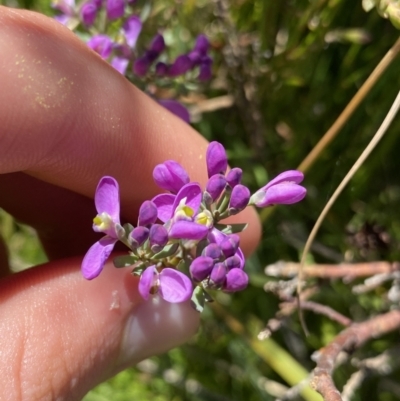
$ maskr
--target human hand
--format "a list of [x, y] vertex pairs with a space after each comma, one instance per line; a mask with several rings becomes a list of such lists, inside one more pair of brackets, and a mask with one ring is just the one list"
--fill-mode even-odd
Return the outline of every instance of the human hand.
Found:
[[[131, 275], [129, 269], [114, 269], [110, 262], [96, 281], [83, 280], [80, 270], [82, 256], [99, 236], [91, 231], [91, 221], [96, 213], [92, 200], [98, 180], [105, 175], [114, 176], [120, 184], [122, 216], [128, 221], [136, 221], [139, 205], [159, 192], [150, 176], [155, 165], [172, 158], [185, 167], [193, 180], [204, 184], [207, 179], [204, 156], [207, 142], [189, 126], [172, 115], [133, 86], [81, 42], [77, 37], [55, 21], [31, 12], [0, 7], [0, 187], [0, 205], [17, 219], [36, 228], [51, 262], [0, 280], [0, 400], [79, 400], [91, 388], [125, 368], [149, 356], [163, 352], [186, 341], [197, 329], [200, 315], [187, 304], [169, 304], [157, 298], [150, 302], [143, 302], [137, 292], [137, 279]], [[249, 208], [235, 220], [249, 222], [249, 227], [242, 237], [241, 248], [248, 253], [254, 249], [260, 234], [260, 228], [255, 212]], [[3, 255], [0, 260], [6, 273], [6, 259]]]

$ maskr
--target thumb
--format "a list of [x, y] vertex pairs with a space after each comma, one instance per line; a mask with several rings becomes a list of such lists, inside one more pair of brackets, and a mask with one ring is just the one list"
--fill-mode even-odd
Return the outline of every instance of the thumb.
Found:
[[163, 352], [189, 339], [195, 332], [199, 323], [199, 314], [192, 309], [189, 303], [170, 304], [157, 297], [144, 303], [137, 292], [137, 279], [126, 269], [116, 269], [109, 264], [97, 279], [89, 282], [83, 279], [79, 269], [81, 259], [70, 259], [50, 263], [9, 277], [0, 283], [0, 347], [2, 354], [0, 369], [0, 400], [25, 400], [80, 400], [91, 388], [129, 366], [149, 356]]

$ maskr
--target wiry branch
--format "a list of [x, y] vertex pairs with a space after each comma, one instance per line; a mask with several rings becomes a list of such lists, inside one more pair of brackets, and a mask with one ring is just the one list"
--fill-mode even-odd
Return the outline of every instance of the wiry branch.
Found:
[[[317, 264], [305, 266], [303, 268], [303, 276], [305, 277], [327, 278], [362, 277], [366, 277], [379, 274], [389, 273], [400, 270], [400, 263], [396, 262], [376, 261], [378, 262], [360, 263], [353, 264], [349, 263], [343, 263], [338, 265], [326, 264]], [[300, 266], [300, 263], [286, 262], [281, 261], [270, 265], [265, 268], [265, 273], [270, 276], [278, 277], [293, 277], [298, 275]]]
[[333, 382], [332, 375], [337, 357], [341, 351], [349, 352], [360, 347], [367, 341], [373, 339], [400, 328], [400, 310], [394, 310], [375, 317], [365, 322], [353, 324], [343, 331], [329, 344], [316, 353], [315, 358], [317, 365], [313, 373], [313, 378], [311, 384], [323, 397], [325, 401], [343, 401], [340, 393]]

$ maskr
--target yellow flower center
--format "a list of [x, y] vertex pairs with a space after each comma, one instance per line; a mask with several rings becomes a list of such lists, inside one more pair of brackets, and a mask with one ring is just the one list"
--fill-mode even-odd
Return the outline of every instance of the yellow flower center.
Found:
[[104, 212], [102, 213], [97, 215], [93, 220], [94, 225], [97, 227], [98, 231], [105, 231], [110, 228], [112, 227], [113, 222], [111, 217], [108, 213]]

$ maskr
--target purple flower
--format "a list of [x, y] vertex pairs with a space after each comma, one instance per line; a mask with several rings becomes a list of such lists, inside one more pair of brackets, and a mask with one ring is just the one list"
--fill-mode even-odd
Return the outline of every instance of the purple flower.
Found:
[[211, 66], [207, 64], [201, 64], [200, 66], [200, 70], [198, 78], [201, 81], [207, 81], [211, 79], [212, 75], [212, 73]]
[[306, 195], [306, 189], [298, 184], [303, 180], [304, 176], [300, 171], [294, 170], [290, 170], [280, 174], [266, 185], [251, 196], [250, 203], [260, 207], [264, 207], [276, 204], [292, 204], [301, 201]]
[[59, 10], [62, 14], [58, 15], [54, 17], [57, 21], [64, 25], [68, 25], [69, 21], [74, 18], [75, 12], [75, 0], [56, 0], [51, 3], [51, 6], [55, 9]]
[[134, 63], [133, 66], [133, 71], [136, 75], [141, 76], [145, 76], [150, 66], [150, 63], [147, 57], [146, 56], [142, 56], [144, 57], [137, 58]]
[[216, 174], [212, 176], [211, 176], [208, 181], [206, 185], [206, 189], [203, 196], [205, 203], [210, 205], [216, 200], [219, 198], [226, 186], [226, 178], [221, 174]]
[[89, 27], [89, 26], [93, 25], [94, 22], [96, 18], [98, 9], [97, 5], [92, 1], [88, 1], [82, 5], [80, 12], [81, 17], [84, 24]]
[[220, 247], [220, 246], [215, 243], [211, 243], [204, 248], [202, 252], [202, 256], [210, 257], [211, 258], [216, 261], [218, 261], [222, 255], [222, 251]]
[[239, 247], [240, 239], [238, 235], [234, 234], [229, 234], [231, 235], [227, 235], [219, 244], [219, 248], [220, 247], [223, 253], [227, 258], [233, 256], [237, 251]]
[[154, 294], [159, 293], [162, 298], [167, 301], [173, 303], [178, 303], [186, 301], [191, 297], [193, 288], [190, 279], [184, 274], [172, 268], [164, 268], [159, 274], [154, 265], [152, 265], [144, 270], [141, 276], [138, 289], [140, 294], [145, 300], [149, 299], [150, 294]]
[[228, 172], [226, 176], [226, 180], [230, 187], [233, 188], [237, 185], [240, 184], [242, 176], [242, 170], [239, 168], [234, 168]]
[[126, 42], [130, 48], [134, 48], [136, 45], [136, 43], [142, 29], [142, 23], [139, 17], [133, 15], [128, 18], [124, 23], [122, 28], [126, 41]]
[[236, 214], [242, 210], [248, 205], [250, 198], [250, 191], [246, 186], [239, 184], [233, 188], [229, 204], [229, 211], [231, 215]]
[[120, 18], [124, 15], [124, 9], [125, 7], [124, 0], [106, 0], [106, 8], [107, 18], [110, 20], [114, 20]]
[[247, 287], [249, 279], [248, 278], [247, 274], [242, 270], [238, 268], [234, 268], [230, 270], [229, 270], [226, 276], [225, 282], [223, 286], [223, 290], [226, 292], [234, 292], [243, 290]]
[[120, 74], [125, 75], [129, 63], [129, 59], [123, 57], [115, 56], [111, 61], [111, 66], [120, 73]]
[[144, 226], [155, 223], [157, 219], [157, 208], [155, 204], [151, 201], [146, 201], [144, 202], [143, 202], [139, 210], [138, 225], [140, 226]]
[[208, 233], [209, 229], [207, 226], [195, 222], [189, 221], [181, 220], [174, 223], [171, 228], [169, 232], [169, 238], [174, 239], [200, 240], [206, 237]]
[[219, 142], [213, 141], [208, 146], [206, 153], [206, 160], [208, 175], [209, 178], [216, 174], [225, 174], [227, 167], [227, 158], [225, 148]]
[[207, 278], [210, 274], [213, 268], [215, 262], [214, 261], [211, 257], [204, 256], [200, 256], [193, 260], [191, 264], [189, 269], [190, 273], [194, 280], [200, 282]]
[[162, 225], [158, 224], [153, 224], [150, 228], [149, 238], [150, 244], [152, 251], [156, 253], [161, 251], [162, 248], [167, 244], [168, 240], [168, 232], [166, 228]]
[[[210, 243], [212, 244], [216, 244], [220, 247], [221, 243], [225, 242], [227, 238], [233, 234], [229, 235], [223, 233], [215, 228], [212, 228], [209, 233], [207, 238]], [[243, 269], [245, 264], [245, 260], [244, 255], [240, 247], [238, 247], [235, 253], [236, 256], [238, 256], [241, 262], [240, 265], [240, 269]]]
[[[166, 75], [168, 71], [168, 65], [163, 62], [158, 62], [155, 67], [155, 71], [158, 76], [162, 77]], [[178, 114], [173, 112], [175, 111], [169, 110], [175, 114]], [[161, 105], [162, 103], [162, 101], [159, 101]], [[166, 108], [168, 108], [167, 106]], [[168, 102], [168, 99], [167, 100]]]
[[136, 248], [141, 245], [148, 239], [150, 231], [147, 227], [139, 226], [134, 228], [130, 234], [130, 239], [133, 247]]
[[156, 184], [163, 189], [167, 190], [173, 193], [177, 193], [184, 185], [189, 183], [190, 179], [189, 176], [183, 167], [178, 163], [172, 160], [168, 160], [163, 163], [156, 166], [153, 171], [153, 178]]
[[214, 266], [211, 272], [210, 277], [210, 285], [214, 288], [221, 288], [225, 282], [227, 273], [227, 269], [224, 263], [219, 262], [214, 265]]
[[92, 37], [87, 43], [88, 46], [100, 55], [103, 59], [107, 59], [110, 55], [112, 51], [113, 47], [113, 42], [110, 37], [106, 36], [108, 35], [103, 35], [99, 34]]
[[187, 55], [179, 55], [173, 63], [168, 70], [168, 74], [170, 77], [174, 77], [185, 74], [192, 67], [192, 63], [190, 59]]
[[210, 44], [208, 38], [203, 34], [201, 34], [197, 37], [196, 42], [194, 47], [194, 51], [198, 51], [200, 54], [205, 55], [206, 55], [209, 49]]
[[150, 46], [149, 50], [157, 54], [157, 56], [163, 52], [165, 48], [165, 43], [164, 39], [162, 35], [158, 33], [159, 34], [156, 34], [151, 43]]
[[188, 109], [180, 103], [178, 101], [170, 99], [162, 99], [158, 100], [159, 105], [160, 104], [164, 107], [187, 123], [190, 123], [190, 115]]
[[96, 243], [89, 249], [84, 258], [82, 264], [82, 274], [87, 279], [92, 279], [98, 276], [101, 272], [106, 261], [113, 249], [118, 239], [117, 229], [120, 224], [119, 213], [120, 215], [119, 194], [119, 189], [117, 181], [111, 177], [105, 176], [100, 180], [95, 193], [95, 204], [98, 215], [93, 219], [93, 229], [97, 232], [103, 232], [107, 235]]

